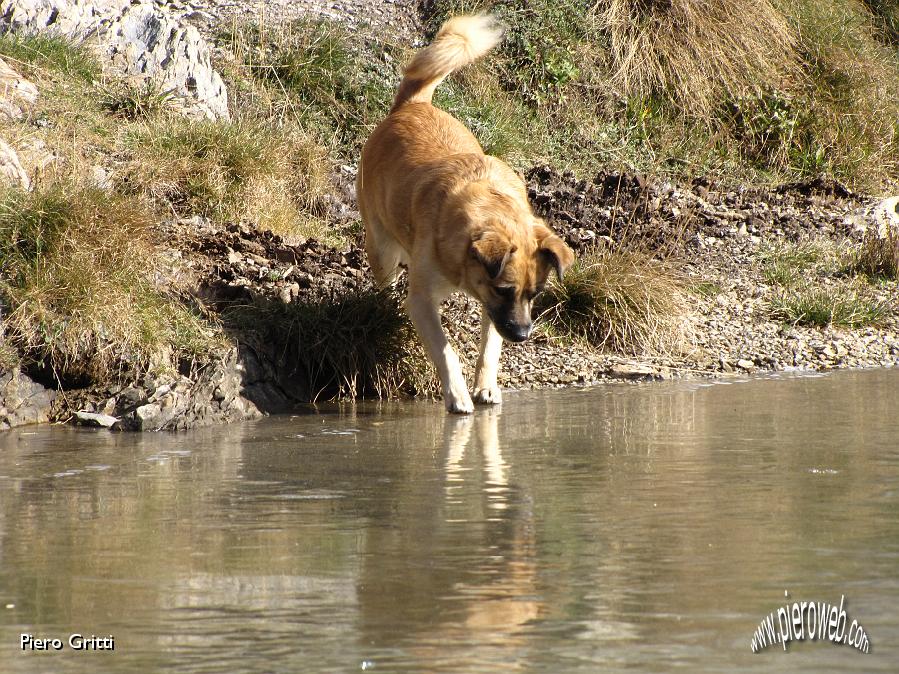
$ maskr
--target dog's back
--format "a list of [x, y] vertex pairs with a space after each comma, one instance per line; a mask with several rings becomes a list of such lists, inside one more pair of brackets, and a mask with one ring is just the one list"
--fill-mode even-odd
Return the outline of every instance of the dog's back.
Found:
[[398, 264], [404, 262], [412, 241], [411, 220], [415, 185], [422, 186], [421, 173], [438, 161], [455, 155], [456, 177], [465, 173], [485, 173], [488, 162], [479, 143], [462, 123], [431, 104], [435, 89], [449, 74], [481, 57], [496, 45], [502, 35], [492, 18], [484, 15], [455, 17], [444, 24], [430, 45], [418, 52], [406, 69], [390, 113], [376, 128], [365, 145], [357, 179], [357, 194], [360, 211], [366, 226], [366, 239], [370, 262], [379, 283], [392, 281]]

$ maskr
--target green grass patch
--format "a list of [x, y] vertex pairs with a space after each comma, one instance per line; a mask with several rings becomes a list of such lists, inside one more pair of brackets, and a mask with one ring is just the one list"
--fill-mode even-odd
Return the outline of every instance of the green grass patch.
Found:
[[772, 317], [792, 324], [825, 327], [832, 325], [853, 328], [880, 325], [890, 314], [889, 306], [873, 297], [863, 288], [848, 286], [838, 288], [809, 285], [804, 285], [789, 290], [785, 290], [771, 301], [770, 306]]
[[812, 240], [798, 243], [778, 242], [764, 246], [755, 254], [760, 263], [763, 276], [769, 284], [784, 287], [792, 287], [805, 278], [833, 274], [839, 269], [839, 256], [836, 246], [829, 241], [819, 240]]
[[19, 35], [8, 33], [0, 36], [0, 55], [14, 65], [23, 66], [25, 76], [56, 74], [90, 83], [100, 76], [101, 68], [98, 59], [83, 45], [61, 37], [38, 35]]
[[273, 125], [270, 120], [196, 121], [166, 116], [130, 128], [124, 142], [131, 159], [126, 174], [126, 187], [134, 193], [145, 194], [182, 215], [201, 214], [220, 221], [248, 221], [282, 235], [322, 236], [324, 228], [322, 200], [330, 188], [330, 162], [321, 147], [297, 127]]
[[897, 13], [890, 2], [844, 0], [712, 0], [708, 2], [626, 0], [549, 2], [436, 0], [424, 5], [424, 19], [431, 33], [450, 15], [464, 11], [490, 10], [508, 26], [508, 34], [496, 53], [474, 68], [488, 70], [516, 104], [533, 108], [545, 123], [541, 149], [552, 164], [585, 177], [608, 164], [689, 178], [697, 174], [714, 174], [733, 180], [770, 183], [827, 173], [857, 188], [875, 189], [899, 178], [899, 100], [891, 93], [899, 76], [899, 56], [895, 42], [883, 38]]
[[152, 118], [170, 109], [175, 98], [174, 89], [165, 89], [151, 78], [139, 83], [123, 80], [117, 80], [104, 85], [100, 86], [101, 104], [104, 110], [114, 116], [128, 120], [138, 120]]
[[720, 284], [712, 281], [699, 281], [690, 284], [689, 291], [693, 294], [708, 298], [716, 297], [724, 290]]
[[540, 315], [558, 334], [585, 340], [594, 345], [611, 351], [638, 355], [679, 352], [688, 345], [690, 334], [690, 308], [684, 280], [679, 270], [668, 261], [660, 261], [646, 253], [618, 248], [610, 250], [598, 249], [581, 253], [562, 279], [553, 281], [539, 300]]
[[396, 70], [396, 60], [387, 60], [400, 54], [402, 50], [368, 40], [339, 23], [303, 19], [271, 27], [246, 24], [227, 37], [230, 48], [256, 81], [264, 85], [274, 97], [273, 105], [280, 107], [282, 116], [291, 118], [329, 145], [347, 154], [358, 152], [371, 130], [388, 112], [399, 82]]
[[175, 366], [180, 359], [196, 357], [219, 343], [216, 330], [185, 307], [181, 302], [157, 289], [154, 283], [155, 256], [151, 232], [152, 215], [136, 200], [77, 185], [62, 185], [35, 192], [6, 191], [0, 198], [0, 299], [9, 312], [4, 318], [6, 336], [29, 366], [44, 370], [58, 382], [83, 384], [93, 382], [108, 383], [124, 375], [141, 371], [152, 364]]

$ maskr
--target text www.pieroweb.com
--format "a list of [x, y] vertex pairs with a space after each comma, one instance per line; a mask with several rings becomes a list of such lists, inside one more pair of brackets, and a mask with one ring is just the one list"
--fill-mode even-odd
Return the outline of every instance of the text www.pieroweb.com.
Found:
[[869, 653], [870, 645], [867, 633], [854, 619], [850, 621], [844, 608], [845, 596], [841, 595], [840, 606], [823, 602], [795, 602], [779, 608], [762, 620], [751, 641], [751, 651], [756, 653], [772, 645], [781, 644], [786, 651], [788, 643], [795, 641], [812, 640], [826, 641], [850, 646], [864, 653]]

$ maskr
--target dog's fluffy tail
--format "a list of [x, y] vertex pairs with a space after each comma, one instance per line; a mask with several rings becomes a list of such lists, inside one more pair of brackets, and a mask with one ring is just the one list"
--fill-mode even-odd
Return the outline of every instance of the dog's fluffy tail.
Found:
[[430, 45], [418, 52], [407, 67], [392, 108], [391, 112], [410, 102], [430, 102], [437, 86], [452, 72], [476, 60], [487, 53], [498, 43], [502, 36], [502, 30], [497, 24], [494, 18], [485, 14], [454, 17], [445, 22]]

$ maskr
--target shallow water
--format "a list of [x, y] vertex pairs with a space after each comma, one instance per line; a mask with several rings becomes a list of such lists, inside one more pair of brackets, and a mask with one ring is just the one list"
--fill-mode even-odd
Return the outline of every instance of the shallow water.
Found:
[[[502, 409], [479, 409], [473, 418], [446, 417], [440, 404], [368, 404], [189, 433], [139, 436], [63, 428], [15, 430], [0, 436], [0, 669], [4, 672], [352, 672], [422, 672], [773, 671], [896, 671], [899, 656], [899, 369], [710, 383], [680, 382], [508, 394]], [[841, 602], [850, 620], [858, 620], [870, 640], [870, 653], [809, 639], [752, 653], [749, 641], [765, 616], [791, 601]], [[65, 640], [74, 632], [114, 638], [114, 651], [22, 651], [20, 634]]]

